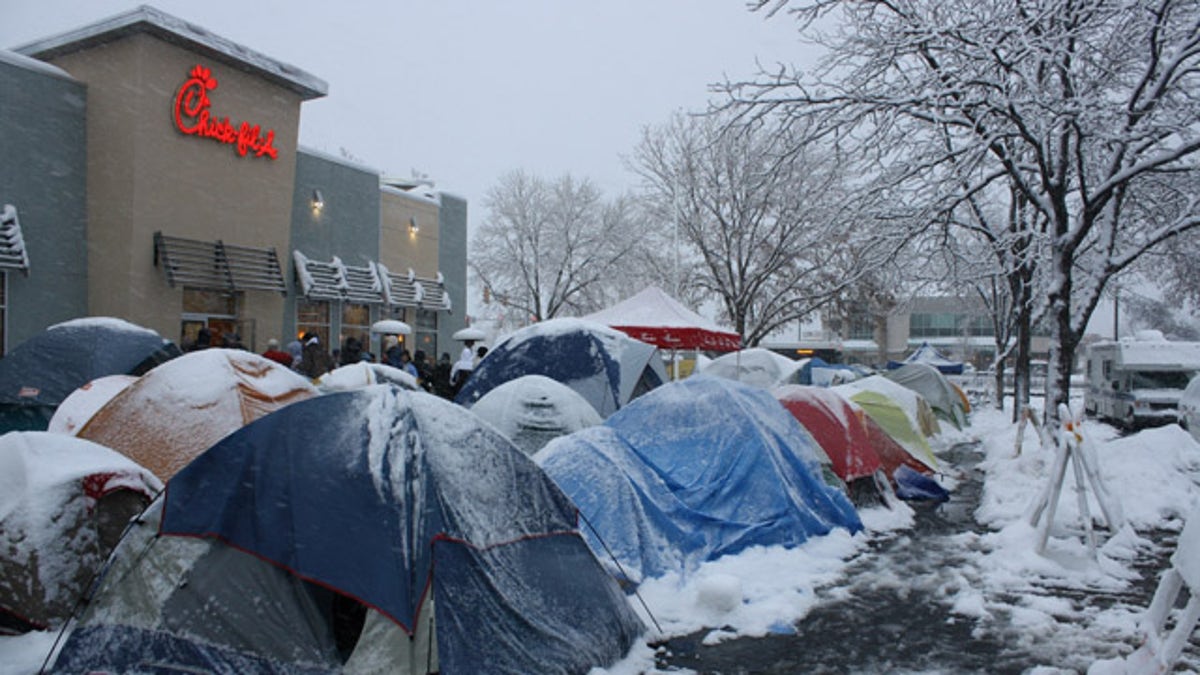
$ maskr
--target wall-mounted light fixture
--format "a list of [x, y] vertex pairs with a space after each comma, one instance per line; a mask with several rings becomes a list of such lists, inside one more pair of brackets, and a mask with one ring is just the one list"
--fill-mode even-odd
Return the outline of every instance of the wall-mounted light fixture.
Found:
[[419, 232], [419, 226], [416, 221], [414, 217], [410, 217], [409, 226], [409, 231], [410, 235], [414, 235]]
[[311, 204], [314, 212], [318, 212], [322, 210], [325, 204], [322, 193], [319, 189], [314, 189], [312, 195]]

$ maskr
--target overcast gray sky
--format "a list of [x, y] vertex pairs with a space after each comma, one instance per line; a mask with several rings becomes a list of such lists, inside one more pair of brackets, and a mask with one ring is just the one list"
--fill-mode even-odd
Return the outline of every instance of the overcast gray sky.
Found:
[[[665, 122], [674, 110], [699, 110], [709, 98], [708, 85], [725, 77], [745, 77], [756, 71], [755, 60], [796, 63], [804, 52], [791, 19], [748, 12], [742, 0], [394, 0], [329, 2], [325, 0], [158, 0], [149, 4], [326, 80], [328, 96], [303, 104], [300, 144], [338, 156], [344, 150], [363, 163], [386, 173], [407, 177], [418, 171], [428, 175], [439, 188], [466, 198], [473, 227], [485, 216], [482, 199], [500, 174], [518, 167], [550, 179], [565, 172], [592, 179], [610, 197], [633, 187], [634, 179], [622, 168], [621, 155], [630, 153], [643, 126]], [[137, 2], [113, 0], [0, 0], [0, 47], [8, 49], [132, 9]]]

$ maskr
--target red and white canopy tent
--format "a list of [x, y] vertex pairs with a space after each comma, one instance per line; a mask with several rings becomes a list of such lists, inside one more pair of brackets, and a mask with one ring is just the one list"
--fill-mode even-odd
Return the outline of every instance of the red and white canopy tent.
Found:
[[613, 306], [582, 318], [605, 324], [636, 339], [656, 346], [661, 349], [719, 351], [724, 352], [740, 350], [741, 340], [738, 333], [722, 328], [710, 320], [689, 309], [656, 287], [649, 287]]

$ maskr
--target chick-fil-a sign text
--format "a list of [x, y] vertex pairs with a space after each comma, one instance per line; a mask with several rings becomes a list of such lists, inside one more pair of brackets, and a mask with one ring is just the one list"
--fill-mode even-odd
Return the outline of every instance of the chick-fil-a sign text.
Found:
[[251, 153], [255, 156], [277, 159], [278, 152], [273, 143], [275, 132], [269, 128], [264, 134], [259, 125], [243, 121], [237, 126], [231, 124], [228, 117], [218, 118], [210, 113], [211, 102], [207, 93], [219, 86], [210, 69], [197, 64], [190, 72], [190, 78], [181, 85], [175, 97], [173, 112], [175, 125], [183, 134], [197, 136], [232, 145], [240, 156], [246, 156]]

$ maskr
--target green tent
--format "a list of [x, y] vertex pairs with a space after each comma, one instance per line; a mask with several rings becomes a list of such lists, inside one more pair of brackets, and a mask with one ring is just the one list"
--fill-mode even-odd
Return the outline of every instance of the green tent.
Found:
[[846, 390], [842, 394], [848, 394], [849, 399], [860, 406], [868, 416], [913, 457], [934, 471], [938, 468], [937, 461], [925, 437], [913, 427], [904, 409], [889, 397], [879, 392], [867, 390], [854, 391]]

